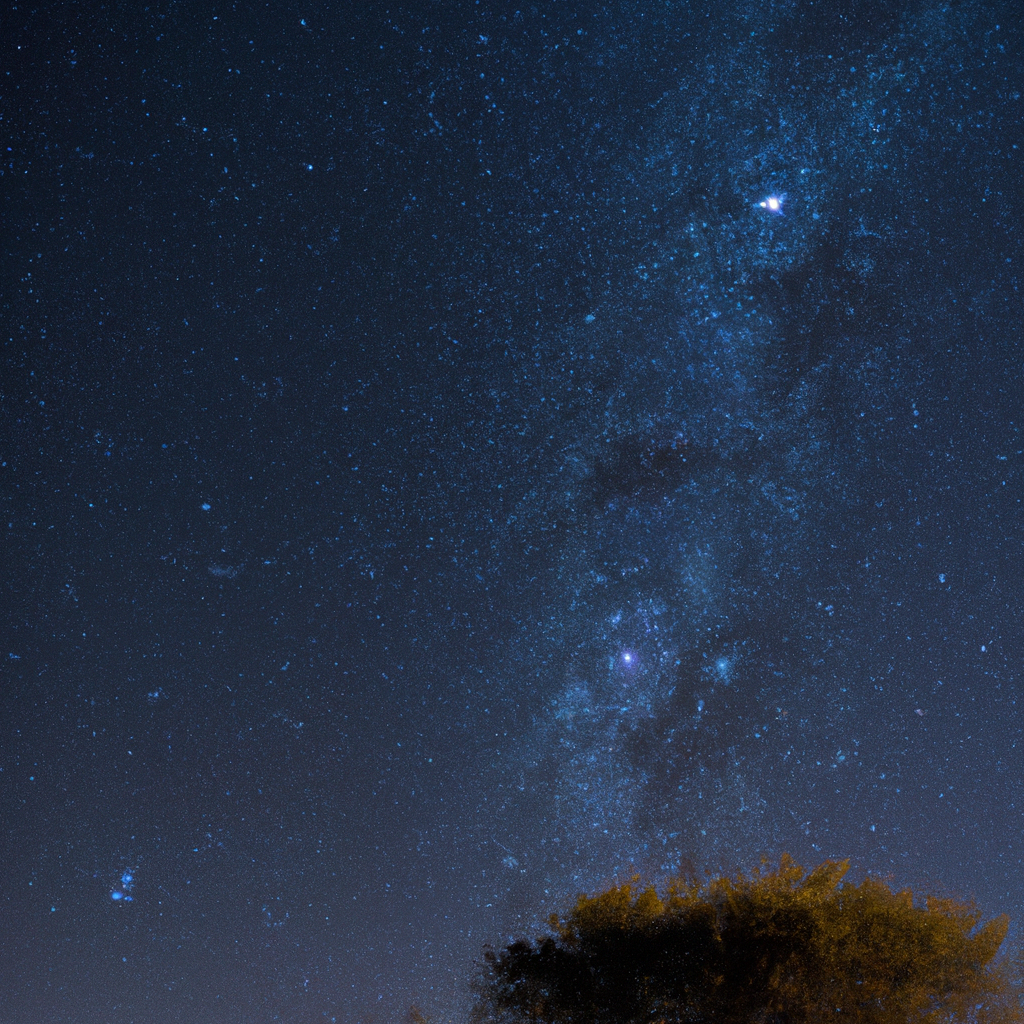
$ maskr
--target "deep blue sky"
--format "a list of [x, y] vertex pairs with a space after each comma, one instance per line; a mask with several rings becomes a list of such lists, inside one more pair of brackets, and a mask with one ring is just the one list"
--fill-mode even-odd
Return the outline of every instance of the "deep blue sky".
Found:
[[917, 888], [976, 897], [984, 913], [1023, 917], [1020, 669], [1024, 571], [1021, 247], [1024, 13], [1017, 3], [657, 3], [205, 5], [162, 1], [148, 5], [9, 4], [2, 26], [3, 361], [0, 397], [4, 545], [0, 771], [0, 1024], [388, 1021], [415, 1003], [438, 1021], [461, 1020], [481, 945], [529, 932], [576, 894], [630, 874], [745, 867], [788, 850], [806, 865], [833, 856]]

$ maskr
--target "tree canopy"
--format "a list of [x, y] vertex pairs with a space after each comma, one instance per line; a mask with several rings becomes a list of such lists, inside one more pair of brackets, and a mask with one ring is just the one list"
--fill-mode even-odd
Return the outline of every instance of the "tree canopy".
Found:
[[1005, 916], [984, 923], [973, 904], [933, 897], [918, 900], [910, 890], [895, 891], [882, 881], [868, 877], [858, 884], [843, 883], [849, 863], [827, 861], [808, 873], [785, 856], [777, 868], [763, 867], [749, 876], [719, 877], [703, 883], [680, 878], [661, 893], [635, 881], [579, 900], [567, 918], [550, 917], [550, 932], [534, 941], [517, 940], [501, 951], [485, 950], [474, 1019], [480, 1024], [813, 1024], [826, 1021], [853, 1024], [1006, 1024], [1023, 1020], [1013, 958], [998, 955], [1009, 928]]

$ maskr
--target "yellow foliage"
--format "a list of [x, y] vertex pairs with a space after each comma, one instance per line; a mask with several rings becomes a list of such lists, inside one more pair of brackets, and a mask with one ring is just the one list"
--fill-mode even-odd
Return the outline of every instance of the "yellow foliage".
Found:
[[480, 1006], [501, 1007], [504, 1019], [569, 1024], [648, 1024], [706, 1020], [721, 1024], [815, 1024], [842, 1018], [860, 1024], [1003, 1024], [1022, 1021], [1020, 994], [1024, 960], [996, 957], [1007, 936], [1008, 921], [1003, 916], [983, 924], [974, 904], [936, 898], [916, 902], [910, 890], [896, 891], [873, 877], [847, 884], [848, 862], [827, 861], [808, 873], [787, 856], [774, 868], [765, 864], [748, 876], [714, 878], [702, 885], [691, 879], [674, 879], [662, 894], [636, 879], [593, 896], [580, 896], [566, 919], [551, 918], [554, 935], [535, 944], [517, 943], [490, 959], [492, 979]]

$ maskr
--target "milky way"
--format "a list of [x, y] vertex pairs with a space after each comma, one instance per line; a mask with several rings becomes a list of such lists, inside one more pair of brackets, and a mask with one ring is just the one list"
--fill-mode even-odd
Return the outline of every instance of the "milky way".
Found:
[[3, 167], [10, 234], [3, 403], [8, 617], [1, 721], [5, 915], [0, 1021], [393, 1021], [415, 1003], [436, 1021], [463, 1020], [481, 948], [532, 932], [579, 893], [631, 875], [742, 868], [789, 851], [804, 864], [835, 856], [916, 887], [976, 896], [984, 913], [1020, 916], [1019, 706], [1021, 535], [1021, 13], [1016, 4], [724, 4], [206, 11], [171, 4], [128, 13], [18, 12], [11, 34], [12, 142]]

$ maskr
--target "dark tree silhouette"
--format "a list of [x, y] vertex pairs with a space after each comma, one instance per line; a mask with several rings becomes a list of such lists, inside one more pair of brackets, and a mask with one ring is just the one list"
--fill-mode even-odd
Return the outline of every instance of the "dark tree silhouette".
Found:
[[763, 868], [750, 876], [716, 878], [704, 884], [680, 879], [660, 896], [653, 887], [626, 885], [580, 899], [566, 920], [551, 916], [551, 933], [533, 942], [518, 940], [501, 951], [486, 950], [477, 989], [476, 1024], [652, 1024], [919, 1024], [1005, 1024], [1022, 1021], [1019, 985], [1012, 957], [996, 958], [1008, 930], [1005, 916], [983, 923], [973, 905], [947, 899], [916, 900], [910, 891], [893, 891], [885, 882], [868, 878], [856, 885], [842, 883], [849, 864], [827, 861], [808, 874], [788, 857], [775, 869]]

